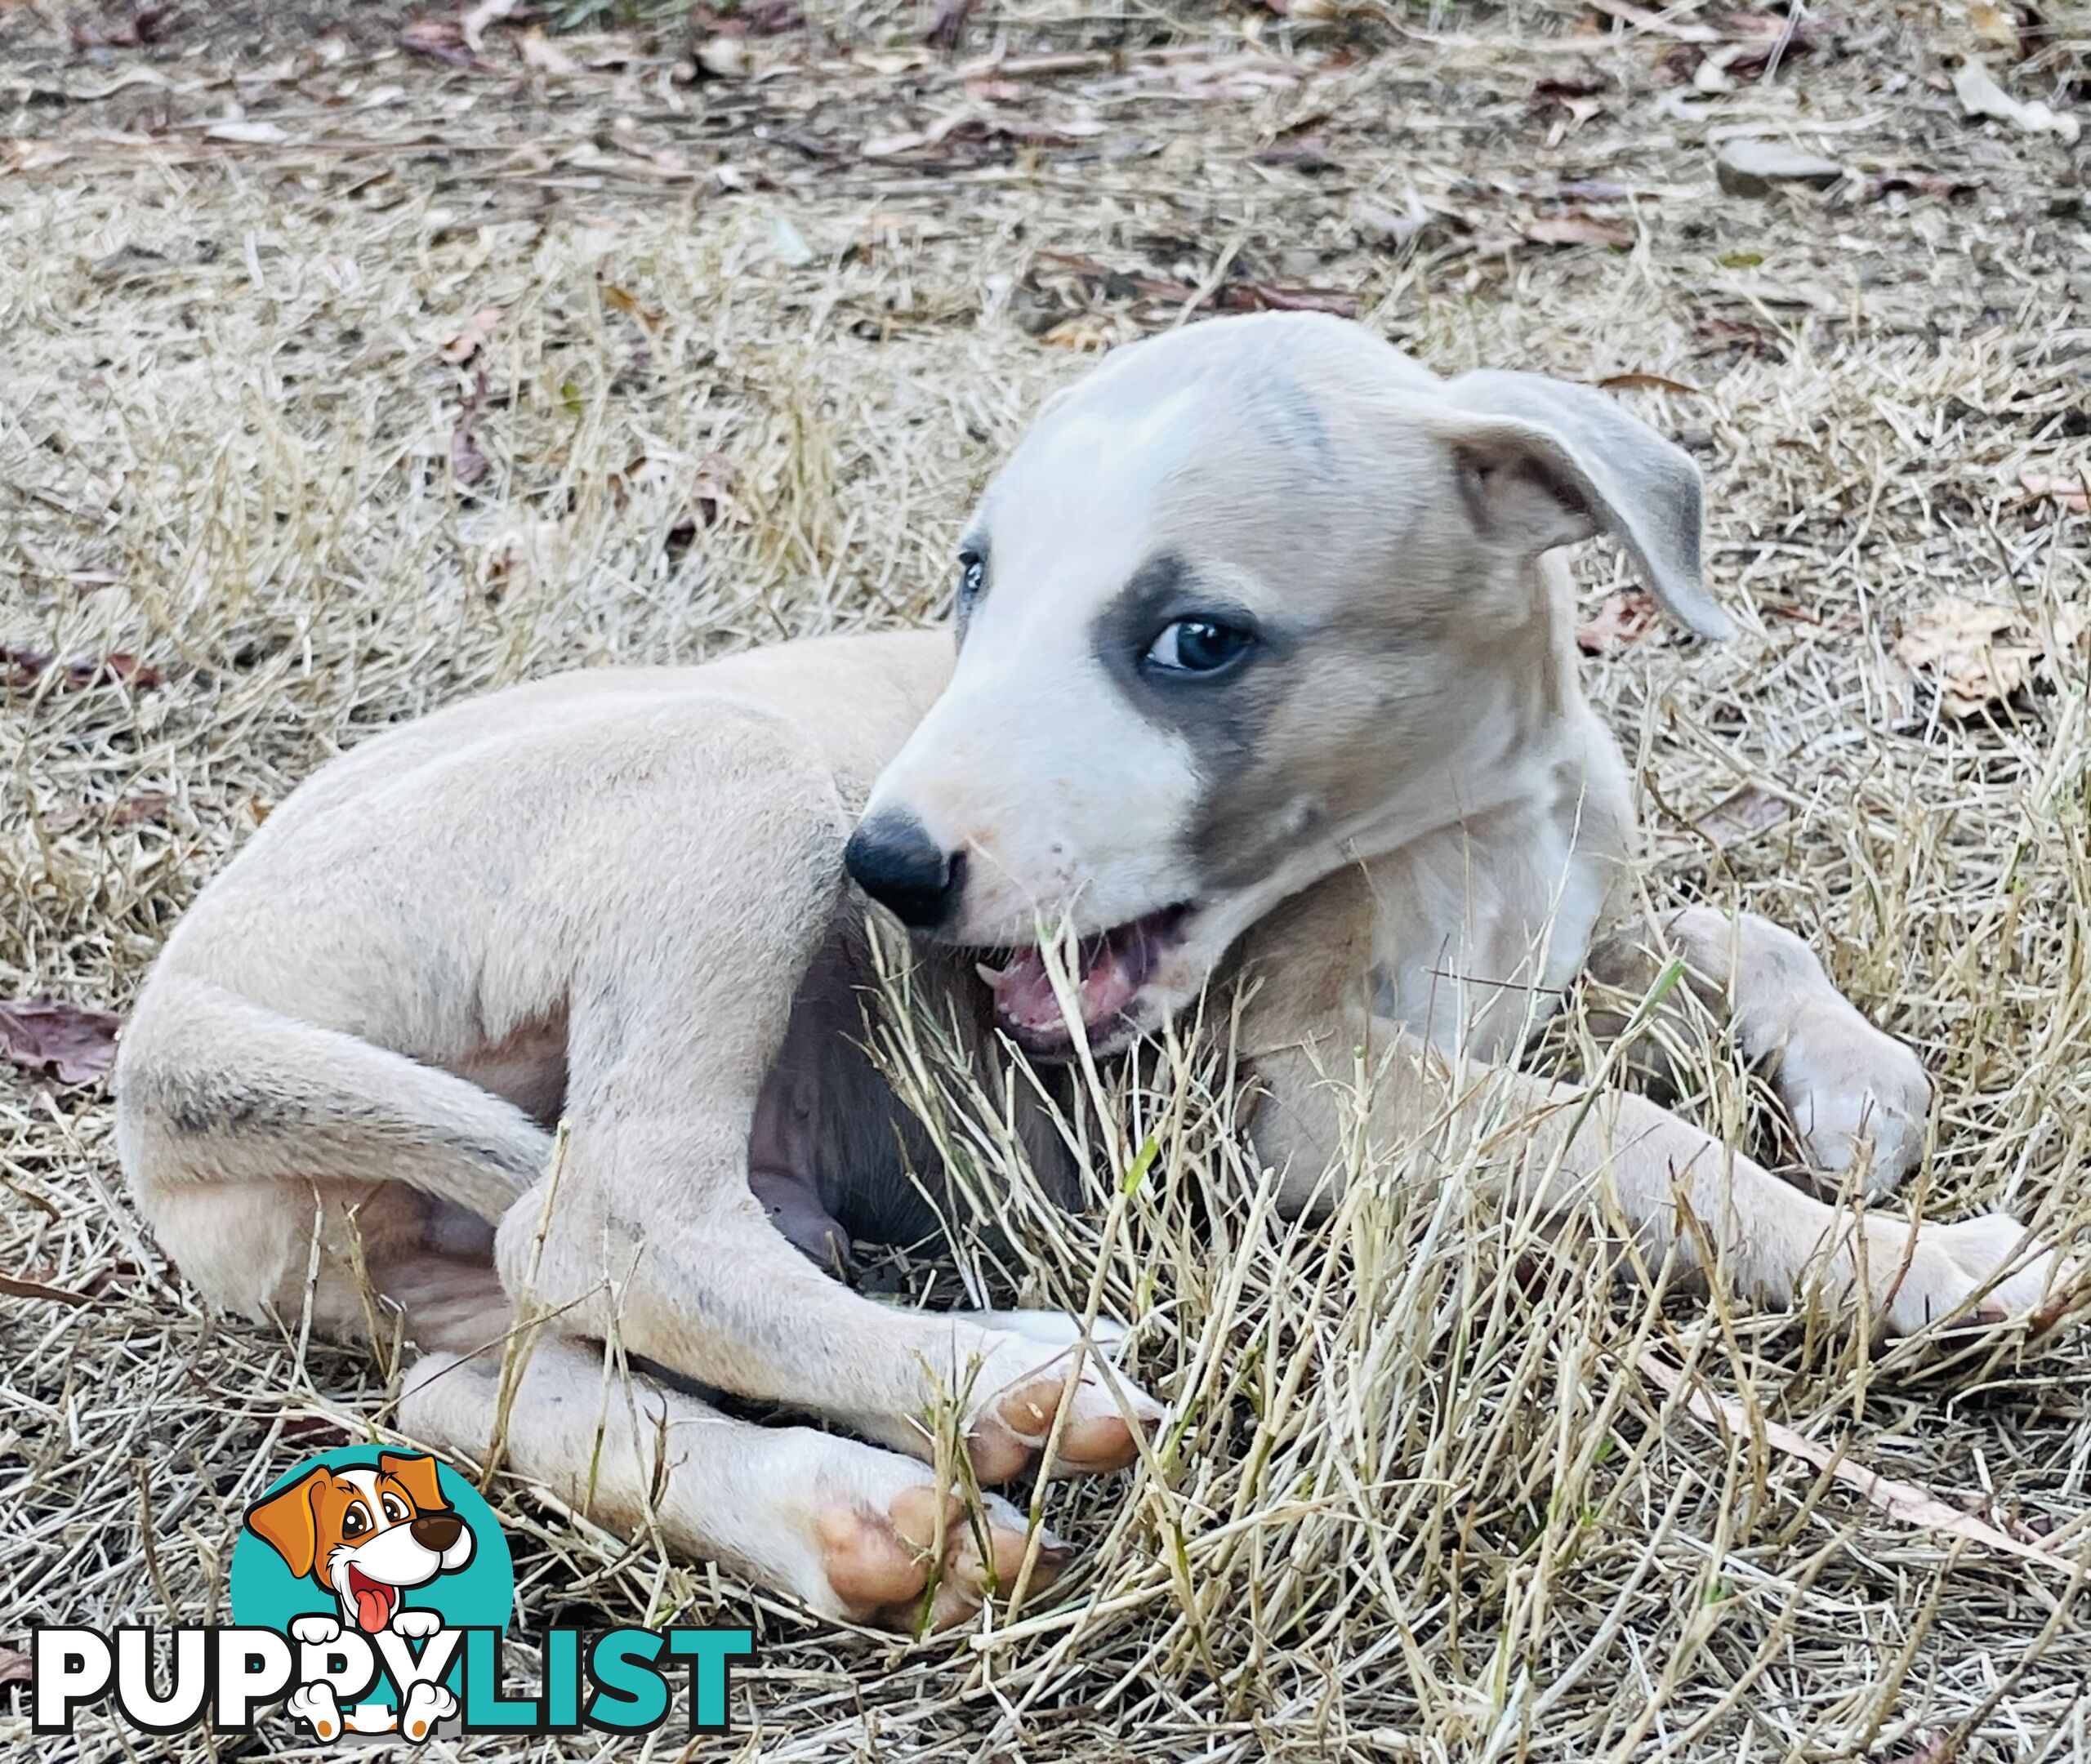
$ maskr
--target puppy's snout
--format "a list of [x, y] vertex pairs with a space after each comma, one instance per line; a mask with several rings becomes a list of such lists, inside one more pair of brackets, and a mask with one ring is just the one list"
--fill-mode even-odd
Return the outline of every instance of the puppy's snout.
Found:
[[845, 846], [845, 868], [863, 889], [913, 929], [930, 929], [943, 923], [954, 914], [964, 885], [965, 862], [964, 853], [946, 853], [917, 821], [906, 815], [880, 814], [862, 822]]
[[409, 1532], [415, 1542], [431, 1552], [440, 1554], [455, 1544], [463, 1530], [463, 1522], [456, 1514], [449, 1512], [430, 1512], [417, 1517], [409, 1524]]

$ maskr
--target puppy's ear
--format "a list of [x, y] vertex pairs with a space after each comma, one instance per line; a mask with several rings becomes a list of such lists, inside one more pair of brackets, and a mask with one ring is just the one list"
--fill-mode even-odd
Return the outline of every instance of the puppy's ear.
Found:
[[383, 1452], [377, 1461], [380, 1475], [399, 1483], [408, 1492], [417, 1514], [447, 1510], [448, 1506], [440, 1490], [436, 1460], [428, 1454]]
[[1625, 547], [1657, 601], [1677, 622], [1705, 638], [1732, 636], [1736, 625], [1705, 589], [1701, 572], [1701, 484], [1700, 471], [1688, 456], [1599, 391], [1534, 374], [1481, 370], [1459, 376], [1445, 385], [1446, 411], [1426, 425], [1455, 452], [1462, 488], [1478, 524], [1484, 532], [1538, 552], [1607, 530]]
[[330, 1472], [319, 1467], [279, 1492], [251, 1506], [245, 1517], [244, 1525], [276, 1551], [296, 1577], [305, 1578], [312, 1573], [319, 1552], [319, 1534], [316, 1499], [319, 1489]]

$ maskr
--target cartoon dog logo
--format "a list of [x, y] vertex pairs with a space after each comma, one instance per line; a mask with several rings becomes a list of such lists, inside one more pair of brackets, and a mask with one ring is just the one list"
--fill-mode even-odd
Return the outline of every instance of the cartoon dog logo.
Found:
[[402, 1608], [403, 1592], [465, 1567], [474, 1554], [473, 1534], [440, 1494], [435, 1460], [425, 1454], [386, 1453], [370, 1468], [317, 1466], [292, 1484], [249, 1508], [245, 1525], [277, 1551], [296, 1575], [310, 1579], [337, 1598], [344, 1621], [375, 1636], [386, 1628]]
[[[289, 1631], [301, 1642], [324, 1645], [351, 1628], [368, 1636], [432, 1637], [444, 1626], [435, 1610], [407, 1608], [403, 1594], [466, 1566], [475, 1552], [473, 1531], [442, 1495], [436, 1460], [426, 1454], [381, 1452], [373, 1466], [319, 1464], [248, 1509], [244, 1526], [273, 1548], [295, 1576], [312, 1581], [334, 1600], [341, 1616], [300, 1615]], [[456, 1697], [442, 1686], [423, 1683], [414, 1686], [397, 1718], [398, 1727], [412, 1739], [425, 1738], [436, 1720], [456, 1713]], [[303, 1686], [292, 1699], [289, 1713], [309, 1722], [323, 1740], [365, 1722], [342, 1714], [326, 1685]], [[391, 1711], [372, 1708], [372, 1722], [392, 1727]]]

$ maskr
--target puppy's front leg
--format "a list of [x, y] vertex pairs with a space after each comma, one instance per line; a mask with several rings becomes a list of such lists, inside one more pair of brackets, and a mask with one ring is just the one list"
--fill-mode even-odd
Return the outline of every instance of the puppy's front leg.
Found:
[[1627, 1010], [1634, 1008], [1672, 955], [1683, 958], [1691, 990], [1702, 1001], [1725, 1015], [1745, 1058], [1765, 1069], [1794, 1122], [1812, 1166], [1837, 1183], [1856, 1172], [1861, 1192], [1873, 1200], [1893, 1192], [1922, 1159], [1931, 1098], [1930, 1081], [1914, 1053], [1866, 1020], [1834, 985], [1811, 949], [1796, 935], [1755, 915], [1694, 906], [1665, 915], [1652, 933], [1622, 930], [1592, 951], [1587, 972]]
[[[414, 1437], [448, 1452], [483, 1461], [502, 1437], [506, 1462], [598, 1522], [630, 1536], [653, 1522], [671, 1549], [724, 1562], [763, 1585], [782, 1590], [823, 1615], [905, 1630], [961, 1622], [1016, 1574], [1029, 1543], [1025, 1517], [1008, 1503], [988, 1495], [974, 1516], [921, 1465], [870, 1446], [803, 1427], [772, 1428], [737, 1419], [644, 1377], [613, 1374], [599, 1348], [551, 1336], [538, 1341], [504, 1404], [497, 1357], [426, 1355], [409, 1372], [400, 1425]], [[1049, 1586], [1067, 1561], [1067, 1550], [1047, 1533], [1034, 1563], [1032, 1586]]]
[[[925, 1419], [955, 1409], [980, 1481], [996, 1483], [1020, 1472], [1043, 1446], [1060, 1409], [1070, 1356], [987, 1320], [889, 1307], [860, 1296], [817, 1268], [773, 1225], [747, 1183], [744, 1126], [711, 1116], [664, 1118], [658, 1103], [651, 1112], [595, 1113], [575, 1127], [554, 1205], [557, 1229], [539, 1240], [545, 1193], [534, 1190], [504, 1218], [496, 1253], [507, 1290], [558, 1315], [560, 1329], [617, 1339], [628, 1350], [716, 1388], [854, 1421], [883, 1441], [930, 1454]], [[1101, 1472], [1122, 1467], [1137, 1454], [1134, 1431], [1159, 1417], [1160, 1406], [1092, 1356], [1086, 1362], [1056, 1447], [1055, 1463], [1064, 1472]]]
[[[1388, 1021], [1375, 1020], [1370, 1029], [1373, 1078], [1364, 1099], [1366, 1143], [1372, 1157], [1424, 1154], [1447, 1132], [1455, 1143], [1482, 1141], [1488, 1165], [1507, 1172], [1513, 1192], [1557, 1214], [1579, 1206], [1617, 1207], [1650, 1263], [1701, 1268], [1759, 1300], [1783, 1306], [1812, 1290], [1837, 1296], [1856, 1293], [1864, 1311], [1891, 1332], [1906, 1333], [1969, 1311], [1983, 1321], [2035, 1308], [2049, 1293], [2060, 1272], [2054, 1253], [2032, 1243], [2017, 1223], [2000, 1214], [1951, 1223], [1913, 1223], [1871, 1211], [1853, 1214], [1810, 1196], [1644, 1098], [1618, 1091], [1590, 1092], [1498, 1068], [1454, 1067]], [[1358, 1094], [1326, 1076], [1350, 1067], [1351, 1048], [1331, 1038], [1259, 1055], [1256, 1071], [1267, 1092], [1252, 1129], [1261, 1156], [1296, 1173], [1318, 1173], [1343, 1161], [1357, 1124]]]

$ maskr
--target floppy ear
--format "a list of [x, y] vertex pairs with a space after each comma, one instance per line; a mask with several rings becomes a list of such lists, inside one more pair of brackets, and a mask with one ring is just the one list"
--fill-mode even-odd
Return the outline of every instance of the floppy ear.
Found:
[[274, 1548], [296, 1578], [310, 1576], [316, 1562], [319, 1539], [315, 1494], [322, 1481], [330, 1473], [323, 1468], [314, 1469], [288, 1487], [250, 1507], [245, 1517], [245, 1526]]
[[1462, 483], [1479, 525], [1536, 553], [1606, 530], [1625, 546], [1659, 604], [1680, 626], [1715, 639], [1733, 635], [1736, 625], [1705, 589], [1701, 573], [1701, 488], [1700, 472], [1690, 457], [1598, 390], [1536, 374], [1481, 370], [1457, 376], [1445, 385], [1446, 415], [1429, 426], [1452, 447], [1460, 462]]
[[446, 1511], [449, 1507], [440, 1490], [436, 1460], [426, 1454], [396, 1454], [386, 1452], [380, 1454], [377, 1465], [381, 1475], [399, 1482], [408, 1492], [417, 1513]]

